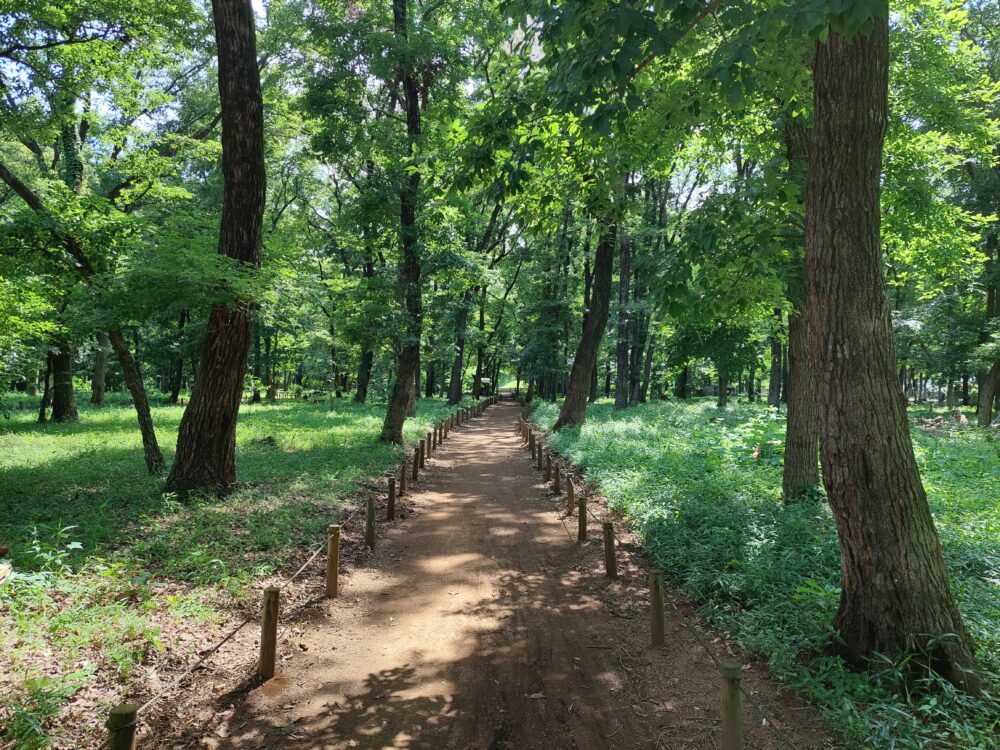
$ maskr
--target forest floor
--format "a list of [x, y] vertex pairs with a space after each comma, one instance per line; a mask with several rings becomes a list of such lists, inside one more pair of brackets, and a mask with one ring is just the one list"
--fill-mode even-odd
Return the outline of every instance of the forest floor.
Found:
[[[690, 607], [674, 592], [667, 612], [666, 647], [649, 646], [649, 599], [644, 564], [634, 540], [625, 536], [619, 550], [619, 580], [605, 577], [599, 526], [582, 545], [576, 539], [576, 519], [565, 517], [563, 496], [554, 496], [533, 467], [514, 428], [519, 409], [503, 402], [473, 422], [454, 430], [402, 505], [406, 520], [382, 525], [376, 551], [345, 570], [340, 598], [316, 601], [298, 612], [279, 644], [280, 674], [261, 686], [248, 682], [220, 695], [206, 723], [180, 728], [157, 727], [161, 739], [143, 746], [235, 748], [456, 748], [703, 749], [720, 746], [720, 677], [713, 660], [737, 656], [730, 645], [702, 628]], [[744, 686], [797, 750], [834, 747], [818, 714], [779, 689], [759, 664], [744, 664]], [[782, 747], [781, 738], [751, 707], [745, 706], [747, 746], [763, 750]]]

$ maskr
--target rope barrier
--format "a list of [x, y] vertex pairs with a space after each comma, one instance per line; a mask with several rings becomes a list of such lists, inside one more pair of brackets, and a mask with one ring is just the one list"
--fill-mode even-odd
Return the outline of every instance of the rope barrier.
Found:
[[[740, 682], [738, 686], [740, 692], [749, 704], [760, 716], [765, 724], [770, 727], [780, 744], [789, 750], [798, 750], [783, 731]], [[691, 634], [709, 657], [718, 671], [722, 672], [722, 664], [715, 655], [707, 641], [687, 619], [670, 597], [665, 597], [677, 615], [677, 619]], [[588, 503], [586, 506], [588, 514], [599, 524], [603, 524], [603, 520], [592, 509]], [[616, 543], [621, 546], [622, 542], [616, 531], [612, 528], [612, 534]], [[564, 527], [565, 521], [560, 514]]]

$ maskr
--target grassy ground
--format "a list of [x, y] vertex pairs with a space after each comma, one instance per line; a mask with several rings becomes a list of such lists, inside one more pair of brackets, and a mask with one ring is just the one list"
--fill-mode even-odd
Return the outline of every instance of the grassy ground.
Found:
[[[111, 703], [115, 695], [93, 688], [98, 681], [109, 686], [126, 680], [165, 649], [196, 649], [190, 634], [202, 623], [214, 622], [247, 603], [248, 583], [279, 572], [290, 572], [321, 539], [326, 525], [337, 520], [337, 509], [361, 481], [389, 470], [401, 458], [401, 450], [377, 442], [385, 404], [357, 405], [345, 400], [326, 405], [291, 401], [242, 407], [237, 436], [238, 490], [223, 500], [197, 500], [183, 505], [162, 492], [162, 479], [146, 475], [134, 413], [127, 405], [90, 407], [82, 396], [78, 423], [37, 425], [31, 412], [16, 412], [0, 422], [0, 544], [10, 544], [14, 572], [0, 593], [0, 746], [29, 750], [51, 746], [74, 747], [63, 733], [67, 703]], [[417, 419], [407, 420], [405, 434], [417, 440], [450, 411], [442, 400], [420, 399]], [[159, 407], [152, 410], [159, 440], [170, 463], [182, 407]]]
[[[788, 507], [780, 502], [783, 419], [762, 405], [737, 405], [722, 413], [711, 402], [657, 403], [616, 412], [610, 402], [591, 405], [585, 426], [553, 436], [553, 447], [583, 468], [613, 507], [628, 516], [643, 535], [648, 549], [666, 573], [702, 604], [704, 613], [748, 651], [767, 660], [774, 674], [795, 685], [824, 708], [851, 748], [995, 749], [1000, 731], [1000, 462], [1000, 440], [980, 429], [958, 426], [949, 421], [930, 430], [913, 425], [916, 450], [960, 608], [977, 645], [980, 665], [991, 677], [991, 692], [976, 698], [958, 694], [940, 681], [904, 685], [898, 663], [873, 663], [869, 676], [851, 672], [829, 650], [840, 585], [838, 548], [830, 510], [818, 491], [812, 500]], [[535, 420], [546, 428], [554, 422], [558, 407], [544, 403], [535, 413]], [[913, 418], [929, 416], [923, 408]]]

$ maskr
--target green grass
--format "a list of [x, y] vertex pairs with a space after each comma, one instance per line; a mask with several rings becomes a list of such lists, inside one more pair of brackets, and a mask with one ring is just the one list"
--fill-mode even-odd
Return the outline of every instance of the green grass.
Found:
[[[850, 747], [985, 750], [996, 747], [1000, 723], [998, 680], [1000, 661], [1000, 440], [981, 429], [948, 427], [936, 435], [914, 427], [916, 451], [962, 614], [977, 644], [979, 663], [991, 682], [990, 692], [976, 698], [960, 694], [938, 679], [916, 685], [904, 682], [899, 665], [879, 663], [867, 675], [851, 671], [830, 652], [840, 583], [839, 556], [833, 519], [821, 493], [801, 504], [785, 505], [780, 501], [783, 418], [763, 406], [740, 404], [719, 412], [710, 400], [681, 403], [656, 403], [617, 412], [605, 401], [590, 406], [585, 426], [552, 436], [552, 446], [586, 471], [613, 508], [625, 514], [642, 534], [647, 548], [668, 576], [699, 601], [706, 616], [750, 653], [766, 659], [774, 675], [795, 685], [825, 710]], [[533, 416], [540, 425], [551, 427], [558, 406], [543, 403]]]
[[[37, 425], [32, 412], [14, 412], [0, 423], [0, 543], [9, 544], [14, 573], [0, 591], [0, 732], [22, 750], [48, 747], [52, 737], [68, 731], [59, 713], [78, 691], [101, 684], [103, 700], [110, 704], [138, 667], [165, 648], [164, 639], [180, 626], [216, 621], [248, 604], [249, 582], [274, 574], [290, 572], [322, 538], [326, 525], [337, 520], [337, 510], [361, 481], [395, 467], [403, 451], [378, 442], [385, 403], [358, 405], [346, 400], [321, 405], [294, 400], [243, 406], [237, 430], [237, 468], [241, 485], [225, 499], [197, 498], [183, 504], [162, 492], [162, 478], [147, 476], [133, 410], [123, 404], [93, 408], [81, 397], [78, 423]], [[442, 400], [420, 399], [417, 418], [406, 421], [405, 436], [417, 440], [451, 410]], [[169, 465], [183, 408], [165, 406], [152, 409], [158, 438]]]

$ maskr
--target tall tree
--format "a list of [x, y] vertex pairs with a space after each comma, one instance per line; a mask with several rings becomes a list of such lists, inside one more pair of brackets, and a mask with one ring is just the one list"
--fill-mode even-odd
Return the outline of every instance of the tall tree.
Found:
[[[264, 152], [263, 111], [257, 55], [254, 15], [250, 0], [212, 0], [218, 56], [219, 97], [221, 102], [224, 193], [218, 252], [255, 269], [261, 266], [262, 229], [266, 195]], [[223, 494], [236, 481], [235, 434], [252, 331], [251, 304], [247, 299], [234, 302], [218, 303], [212, 307], [193, 392], [180, 424], [175, 460], [167, 480], [167, 490], [182, 493], [198, 490]]]
[[970, 641], [951, 595], [941, 549], [914, 457], [903, 398], [898, 386], [890, 315], [883, 276], [880, 236], [880, 186], [883, 144], [887, 118], [888, 58], [888, 2], [879, 1], [867, 28], [834, 28], [816, 45], [814, 63], [814, 133], [809, 156], [806, 210], [807, 307], [811, 329], [811, 348], [819, 399], [823, 479], [838, 528], [843, 581], [840, 604], [835, 620], [845, 656], [858, 665], [877, 653], [898, 657], [916, 650], [927, 655], [928, 666], [962, 687], [977, 685]]

